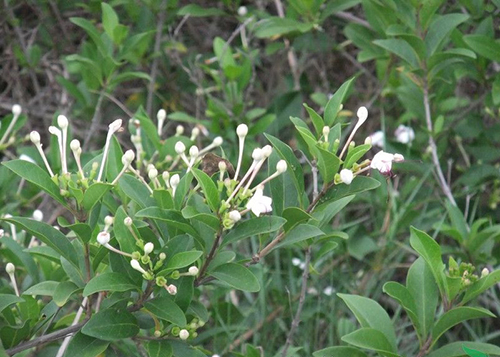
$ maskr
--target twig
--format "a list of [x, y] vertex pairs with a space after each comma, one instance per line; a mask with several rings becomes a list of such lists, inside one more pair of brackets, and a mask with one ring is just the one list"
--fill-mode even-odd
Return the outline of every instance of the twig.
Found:
[[97, 134], [95, 132], [100, 121], [101, 113], [101, 109], [102, 103], [104, 96], [104, 89], [102, 89], [99, 95], [97, 103], [95, 109], [91, 124], [89, 131], [88, 131], [83, 144], [82, 149], [84, 151], [89, 148], [90, 142], [91, 137]]
[[333, 14], [335, 16], [342, 19], [359, 24], [369, 29], [372, 29], [371, 25], [365, 20], [357, 17], [347, 12], [341, 11], [340, 11]]
[[286, 357], [288, 349], [292, 342], [294, 333], [298, 326], [300, 322], [300, 317], [303, 307], [305, 301], [305, 297], [307, 290], [307, 285], [309, 274], [309, 268], [311, 257], [311, 246], [309, 246], [306, 251], [305, 258], [305, 266], [304, 271], [302, 277], [302, 283], [301, 292], [299, 300], [299, 304], [294, 318], [292, 322], [290, 331], [289, 331], [285, 345], [281, 355], [282, 357]]
[[201, 284], [204, 280], [204, 275], [209, 265], [215, 256], [218, 247], [219, 247], [222, 240], [222, 232], [223, 231], [219, 230], [213, 244], [211, 249], [202, 267], [199, 272], [198, 276], [195, 281], [194, 284], [196, 286], [203, 285]]
[[151, 118], [152, 114], [152, 105], [156, 79], [158, 71], [158, 64], [163, 28], [165, 20], [166, 14], [166, 0], [163, 0], [160, 6], [160, 10], [158, 20], [156, 31], [154, 49], [154, 58], [151, 66], [150, 81], [148, 87], [148, 92], [146, 106], [146, 111]]
[[[66, 350], [73, 336], [72, 334], [65, 337], [65, 338], [58, 351], [56, 357], [63, 357]], [[84, 309], [87, 303], [87, 297], [85, 297], [82, 302], [81, 306], [78, 310], [76, 315], [71, 326], [78, 324]]]

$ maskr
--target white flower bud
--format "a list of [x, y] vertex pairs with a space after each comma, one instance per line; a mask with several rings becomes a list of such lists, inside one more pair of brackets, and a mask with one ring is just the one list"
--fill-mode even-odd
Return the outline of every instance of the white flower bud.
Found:
[[148, 171], [148, 173], [149, 179], [152, 180], [156, 179], [158, 175], [158, 172], [156, 168], [153, 168]]
[[132, 218], [130, 217], [126, 217], [124, 220], [124, 225], [128, 227], [132, 226], [133, 222]]
[[97, 236], [97, 242], [101, 245], [105, 245], [109, 243], [110, 239], [110, 235], [109, 233], [105, 231], [101, 231]]
[[191, 266], [188, 270], [189, 275], [194, 276], [195, 276], [199, 273], [199, 269], [195, 266]]
[[138, 260], [132, 259], [130, 263], [132, 268], [142, 273], [143, 274], [147, 273], [146, 272], [141, 266]]
[[135, 158], [135, 152], [132, 150], [128, 150], [123, 154], [122, 159], [122, 164], [125, 166], [127, 166], [131, 164]]
[[180, 176], [177, 174], [173, 175], [172, 175], [170, 179], [170, 185], [173, 187], [177, 187], [180, 181]]
[[322, 130], [322, 132], [325, 137], [329, 135], [330, 131], [330, 127], [326, 126], [324, 126]]
[[33, 144], [37, 145], [39, 144], [41, 140], [40, 135], [37, 131], [32, 131], [30, 134], [30, 139], [33, 143]]
[[184, 127], [182, 125], [178, 125], [176, 128], [176, 135], [179, 136], [183, 134], [184, 132]]
[[13, 264], [9, 262], [8, 264], [7, 262], [6, 268], [6, 272], [10, 275], [14, 274], [15, 272], [15, 268], [14, 264]]
[[239, 124], [236, 130], [237, 136], [241, 138], [245, 137], [248, 133], [248, 126], [245, 124]]
[[481, 272], [481, 278], [483, 278], [489, 275], [490, 272], [489, 272], [488, 268], [485, 267]]
[[246, 6], [240, 6], [237, 11], [239, 16], [246, 16], [248, 12]]
[[280, 174], [284, 173], [287, 169], [287, 162], [284, 160], [279, 160], [276, 166], [276, 171]]
[[18, 104], [14, 104], [12, 107], [12, 112], [15, 117], [17, 117], [21, 114], [22, 110], [22, 107]]
[[192, 157], [197, 157], [199, 152], [199, 150], [197, 146], [194, 145], [190, 147], [189, 151], [189, 155]]
[[165, 260], [166, 258], [166, 254], [163, 252], [159, 254], [159, 259], [161, 260]]
[[297, 266], [299, 266], [301, 264], [301, 260], [300, 259], [295, 257], [296, 258], [292, 258], [292, 265]]
[[372, 137], [369, 136], [365, 138], [364, 144], [367, 145], [372, 145]]
[[187, 340], [189, 337], [189, 333], [186, 329], [182, 329], [181, 331], [180, 329], [179, 335], [180, 339], [185, 340]]
[[113, 225], [114, 221], [114, 217], [109, 215], [105, 217], [104, 222], [106, 226], [110, 226]]
[[61, 130], [54, 126], [49, 126], [48, 130], [49, 132], [50, 133], [54, 135], [59, 136], [61, 135]]
[[227, 164], [223, 161], [219, 161], [218, 165], [219, 169], [219, 170], [223, 172], [227, 170]]
[[170, 175], [168, 171], [165, 171], [162, 173], [162, 177], [165, 182], [166, 183], [167, 183], [170, 177]]
[[273, 146], [267, 145], [262, 148], [262, 152], [265, 158], [267, 158], [271, 155], [273, 150], [272, 147]]
[[69, 123], [67, 117], [63, 115], [59, 115], [57, 118], [57, 122], [58, 126], [62, 129], [66, 129], [68, 127]]
[[223, 138], [219, 136], [215, 138], [214, 137], [213, 144], [213, 145], [217, 146], [221, 146], [223, 142]]
[[261, 148], [257, 148], [253, 150], [252, 155], [253, 160], [258, 161], [262, 160], [262, 159], [264, 156], [263, 152]]
[[154, 244], [150, 242], [149, 242], [144, 245], [144, 252], [147, 256], [148, 255], [152, 252], [153, 252], [154, 248]]
[[81, 147], [79, 140], [75, 139], [73, 139], [70, 143], [70, 147], [73, 152], [77, 152]]
[[229, 219], [234, 222], [239, 222], [237, 221], [241, 220], [241, 215], [239, 211], [235, 210], [229, 212]]
[[200, 133], [200, 129], [198, 127], [194, 127], [191, 132], [191, 140], [194, 140]]
[[172, 295], [176, 295], [177, 293], [177, 287], [175, 285], [171, 284], [169, 285], [168, 285], [166, 289], [169, 294]]
[[357, 112], [358, 120], [358, 125], [362, 125], [366, 120], [368, 116], [368, 111], [366, 107], [363, 106], [359, 108]]
[[42, 221], [44, 216], [42, 211], [38, 209], [36, 209], [33, 213], [33, 219], [40, 222]]
[[114, 121], [108, 126], [109, 128], [109, 133], [112, 134], [119, 130], [121, 128], [122, 124], [122, 119], [118, 119]]
[[186, 149], [185, 145], [181, 141], [177, 141], [175, 145], [175, 150], [178, 155], [180, 155], [184, 153]]
[[157, 117], [158, 121], [164, 121], [166, 117], [166, 111], [164, 109], [160, 109], [157, 113]]
[[353, 172], [350, 170], [346, 169], [342, 169], [340, 172], [340, 177], [343, 183], [347, 184], [345, 185], [350, 185], [354, 177]]

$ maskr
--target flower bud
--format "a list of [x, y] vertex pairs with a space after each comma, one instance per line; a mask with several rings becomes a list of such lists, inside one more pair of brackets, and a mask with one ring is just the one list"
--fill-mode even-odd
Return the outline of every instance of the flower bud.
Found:
[[109, 128], [109, 133], [112, 134], [119, 130], [121, 128], [122, 124], [122, 119], [118, 119], [114, 121], [108, 126]]
[[330, 127], [326, 126], [324, 126], [322, 130], [322, 132], [325, 137], [329, 135], [330, 131]]
[[69, 125], [67, 117], [63, 115], [59, 115], [57, 118], [57, 122], [58, 126], [62, 129], [66, 129], [68, 126]]
[[191, 132], [191, 140], [192, 140], [196, 139], [199, 135], [200, 133], [200, 129], [198, 127], [194, 127]]
[[130, 218], [132, 217], [126, 217], [124, 220], [124, 225], [128, 227], [132, 226], [133, 222], [134, 221]]
[[490, 272], [489, 272], [488, 268], [485, 267], [481, 272], [481, 278], [483, 278], [489, 275]]
[[166, 258], [166, 254], [163, 252], [159, 254], [159, 259], [161, 260], [165, 260]]
[[0, 229], [0, 238], [3, 238], [5, 234], [5, 231], [2, 229]]
[[186, 329], [182, 329], [181, 331], [180, 329], [179, 335], [180, 339], [185, 340], [187, 340], [189, 337], [189, 333]]
[[73, 139], [70, 143], [70, 147], [73, 152], [77, 152], [81, 147], [79, 140], [75, 139]]
[[9, 262], [8, 264], [7, 262], [6, 268], [6, 272], [10, 275], [14, 274], [15, 272], [15, 268], [14, 264], [13, 264]]
[[142, 274], [146, 274], [146, 272], [141, 266], [138, 260], [132, 259], [130, 263], [132, 268], [142, 273]]
[[248, 12], [246, 6], [240, 6], [237, 11], [239, 16], [246, 16]]
[[148, 255], [152, 252], [153, 252], [154, 248], [154, 244], [150, 242], [149, 242], [144, 245], [144, 252], [147, 256]]
[[110, 235], [109, 233], [105, 231], [101, 231], [97, 236], [97, 240], [100, 245], [105, 245], [109, 243], [110, 239]]
[[287, 169], [287, 162], [284, 160], [279, 160], [276, 166], [276, 171], [280, 174], [284, 173]]
[[148, 176], [150, 180], [153, 180], [157, 178], [158, 174], [158, 172], [156, 168], [153, 168], [148, 171]]
[[340, 172], [340, 177], [343, 183], [347, 184], [345, 185], [350, 185], [354, 177], [353, 172], [350, 170], [346, 169], [342, 169]]
[[30, 139], [35, 145], [39, 144], [41, 140], [40, 135], [37, 131], [32, 131], [30, 134]]
[[164, 171], [162, 174], [162, 177], [165, 182], [169, 182], [168, 181], [170, 177], [170, 175], [168, 171]]
[[257, 148], [253, 150], [252, 155], [253, 160], [258, 161], [263, 160], [261, 159], [265, 156], [264, 155], [261, 148]]
[[371, 145], [372, 143], [372, 138], [373, 137], [369, 136], [365, 138], [364, 144], [367, 145]]
[[109, 215], [105, 217], [104, 222], [106, 226], [110, 226], [113, 225], [114, 221], [114, 217]]
[[223, 172], [227, 170], [227, 164], [223, 161], [219, 161], [218, 165], [219, 169], [219, 170]]
[[269, 157], [272, 153], [273, 150], [271, 146], [269, 145], [267, 145], [262, 148], [262, 152], [265, 158]]
[[195, 276], [199, 273], [199, 269], [195, 266], [191, 266], [188, 270], [189, 275], [194, 276]]
[[176, 128], [176, 135], [179, 136], [183, 134], [184, 132], [184, 127], [182, 125], [178, 125]]
[[394, 153], [394, 162], [399, 162], [404, 161], [404, 156], [400, 154], [396, 153], [395, 155]]
[[229, 219], [234, 222], [239, 222], [237, 221], [241, 220], [241, 215], [239, 211], [235, 210], [229, 212]]
[[194, 145], [190, 147], [189, 151], [189, 155], [194, 158], [198, 156], [199, 150], [197, 146]]
[[180, 181], [180, 176], [177, 174], [173, 175], [172, 175], [170, 179], [170, 185], [173, 187], [177, 187]]
[[177, 287], [175, 285], [171, 284], [169, 285], [168, 285], [166, 289], [169, 294], [172, 295], [176, 295], [177, 293]]
[[175, 145], [175, 150], [178, 155], [180, 155], [184, 153], [186, 149], [185, 145], [180, 141], [178, 141]]
[[213, 144], [216, 146], [221, 146], [223, 142], [223, 138], [219, 136], [215, 138], [214, 137]]
[[40, 222], [42, 221], [44, 216], [42, 211], [38, 209], [36, 209], [33, 213], [33, 219]]
[[248, 133], [248, 126], [245, 124], [241, 124], [237, 126], [236, 132], [238, 137], [240, 138], [244, 138]]
[[359, 125], [363, 124], [366, 120], [368, 116], [368, 111], [366, 107], [363, 106], [359, 108], [357, 112], [358, 120], [358, 125]]
[[161, 337], [161, 333], [162, 334], [160, 330], [155, 330], [154, 332], [154, 336], [157, 338]]
[[12, 107], [12, 112], [15, 117], [17, 117], [21, 114], [22, 110], [22, 107], [18, 104], [14, 104]]
[[157, 117], [158, 121], [164, 121], [166, 117], [166, 111], [164, 109], [160, 109], [157, 113]]
[[135, 158], [135, 154], [133, 150], [128, 150], [123, 154], [122, 159], [122, 164], [125, 166], [127, 166], [131, 164]]

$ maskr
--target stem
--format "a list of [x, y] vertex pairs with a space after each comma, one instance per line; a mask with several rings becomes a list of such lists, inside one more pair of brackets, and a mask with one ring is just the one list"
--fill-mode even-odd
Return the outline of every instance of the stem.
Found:
[[90, 140], [95, 133], [98, 125], [100, 121], [100, 116], [102, 103], [104, 96], [104, 88], [100, 93], [98, 99], [95, 109], [91, 124], [89, 131], [88, 131], [83, 144], [82, 151], [84, 151], [88, 148], [90, 144]]
[[[57, 353], [56, 357], [63, 357], [73, 335], [68, 335], [63, 341], [63, 342]], [[87, 303], [87, 297], [85, 297], [82, 302], [82, 304], [77, 312], [76, 316], [75, 317], [71, 326], [78, 324], [84, 309]]]
[[199, 272], [198, 276], [194, 282], [195, 286], [199, 286], [203, 280], [203, 277], [209, 265], [215, 256], [218, 247], [219, 247], [222, 240], [222, 232], [223, 231], [219, 230], [213, 244], [211, 249], [202, 267]]
[[292, 342], [293, 336], [300, 322], [300, 317], [303, 307], [305, 301], [305, 297], [307, 290], [307, 285], [309, 274], [309, 266], [311, 258], [311, 247], [309, 246], [306, 251], [305, 258], [305, 268], [302, 277], [302, 284], [298, 307], [294, 318], [292, 322], [290, 330], [287, 337], [286, 343], [282, 352], [282, 357], [286, 357], [288, 349]]
[[417, 356], [415, 357], [422, 357], [426, 355], [432, 342], [432, 337], [430, 336], [426, 341], [422, 347], [421, 348]]

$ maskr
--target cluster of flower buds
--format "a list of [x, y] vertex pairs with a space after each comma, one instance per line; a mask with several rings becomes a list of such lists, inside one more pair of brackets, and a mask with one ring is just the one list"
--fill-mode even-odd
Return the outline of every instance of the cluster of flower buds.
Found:
[[455, 278], [460, 278], [460, 290], [468, 289], [467, 288], [478, 280], [487, 277], [489, 274], [489, 269], [485, 267], [481, 272], [481, 275], [474, 274], [476, 267], [469, 263], [462, 262], [459, 264], [450, 256], [449, 263], [449, 268], [448, 273], [450, 277]]
[[[2, 150], [11, 145], [15, 142], [15, 138], [10, 136], [11, 135], [20, 116], [22, 111], [22, 107], [18, 104], [14, 104], [12, 107], [12, 114], [13, 116], [9, 124], [9, 125], [0, 139], [0, 150]], [[1, 122], [0, 124], [0, 129], [1, 127]]]

